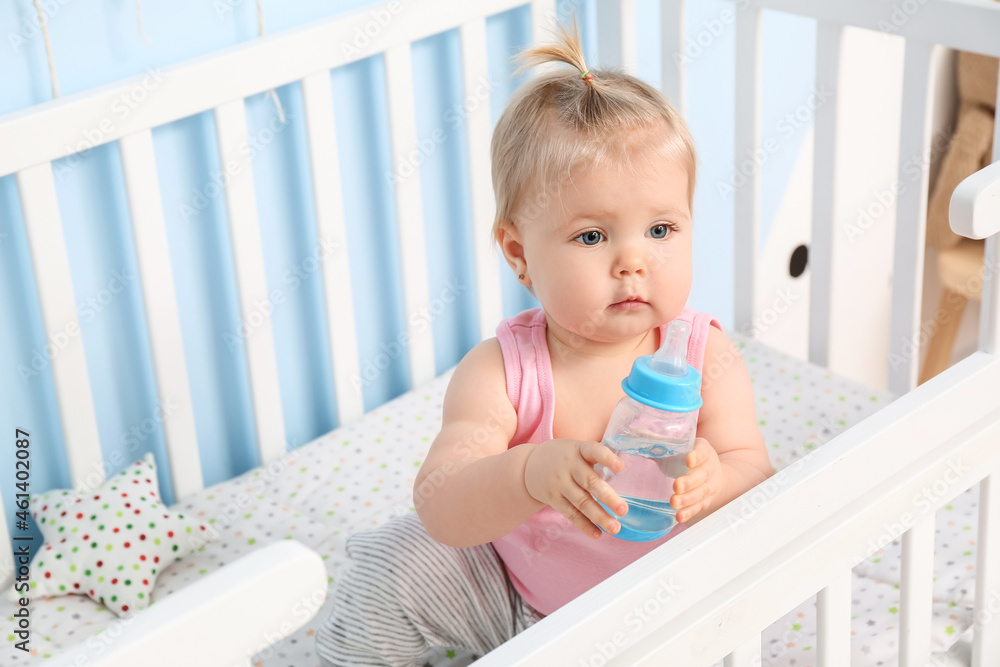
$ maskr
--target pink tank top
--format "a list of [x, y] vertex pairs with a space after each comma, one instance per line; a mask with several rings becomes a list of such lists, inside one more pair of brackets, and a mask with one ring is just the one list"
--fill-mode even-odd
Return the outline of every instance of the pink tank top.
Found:
[[[547, 615], [684, 530], [683, 523], [659, 540], [642, 543], [625, 541], [604, 534], [597, 540], [587, 537], [552, 507], [547, 506], [537, 512], [510, 533], [491, 543], [504, 562], [514, 587], [530, 606]], [[536, 307], [501, 322], [496, 331], [504, 359], [508, 396], [517, 413], [517, 430], [508, 447], [526, 443], [543, 443], [553, 438], [554, 388], [546, 334], [547, 323], [544, 311]], [[709, 326], [722, 327], [716, 319], [686, 307], [677, 318], [691, 324], [691, 332], [687, 351], [689, 363], [701, 373]], [[659, 341], [664, 340], [669, 322], [660, 326]]]

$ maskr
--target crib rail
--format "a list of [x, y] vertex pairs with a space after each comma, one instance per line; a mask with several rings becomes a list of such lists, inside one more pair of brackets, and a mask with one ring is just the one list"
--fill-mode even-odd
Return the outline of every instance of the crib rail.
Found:
[[[180, 664], [224, 666], [254, 665], [253, 656], [267, 650], [305, 624], [326, 591], [328, 576], [321, 557], [309, 548], [294, 540], [282, 540], [247, 554], [127, 619], [114, 623], [94, 640], [52, 658], [53, 665], [93, 665], [97, 667], [170, 667]], [[246, 609], [254, 609], [254, 614], [244, 614]]]
[[[734, 0], [739, 6], [773, 10], [816, 19], [824, 22], [895, 34], [905, 38], [1000, 57], [1000, 42], [995, 38], [1000, 32], [1000, 11], [991, 3], [978, 0], [928, 0], [917, 3], [919, 10], [911, 6], [899, 7], [900, 3], [893, 0], [842, 0], [834, 3], [821, 0]], [[893, 11], [903, 11], [901, 18], [894, 20]]]

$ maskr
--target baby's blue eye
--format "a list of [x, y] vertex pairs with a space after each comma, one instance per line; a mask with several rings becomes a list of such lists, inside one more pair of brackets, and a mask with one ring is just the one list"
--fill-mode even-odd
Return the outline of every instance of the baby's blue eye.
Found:
[[669, 234], [671, 230], [669, 226], [665, 224], [658, 224], [651, 228], [650, 231], [651, 236], [656, 239], [660, 239], [664, 238]]
[[591, 231], [585, 232], [577, 237], [576, 240], [578, 240], [585, 245], [591, 246], [599, 243], [604, 238], [602, 233], [597, 231]]

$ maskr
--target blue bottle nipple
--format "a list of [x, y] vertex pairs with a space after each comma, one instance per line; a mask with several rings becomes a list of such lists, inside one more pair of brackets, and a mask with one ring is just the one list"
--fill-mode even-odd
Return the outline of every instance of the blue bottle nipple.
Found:
[[686, 354], [691, 326], [686, 322], [675, 320], [670, 324], [664, 341], [654, 355], [641, 356], [634, 361], [631, 372], [622, 382], [622, 386], [627, 395], [639, 402], [659, 409], [674, 412], [691, 412], [700, 408], [702, 404], [700, 392], [701, 374], [689, 365]]

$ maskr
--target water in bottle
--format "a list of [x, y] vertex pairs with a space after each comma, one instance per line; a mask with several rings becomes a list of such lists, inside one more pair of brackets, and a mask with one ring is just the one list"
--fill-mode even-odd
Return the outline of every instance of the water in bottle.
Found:
[[616, 453], [625, 463], [624, 471], [617, 473], [598, 463], [595, 468], [629, 506], [627, 514], [619, 517], [602, 504], [605, 510], [619, 521], [621, 529], [614, 537], [632, 541], [650, 541], [665, 536], [676, 524], [676, 510], [670, 506], [674, 480], [688, 471], [685, 460], [694, 445], [698, 410], [702, 403], [700, 392], [701, 375], [687, 363], [686, 352], [690, 328], [686, 322], [674, 321], [669, 325], [666, 339], [654, 355], [646, 355], [635, 359], [631, 373], [621, 382], [626, 395], [617, 405], [601, 441]]

